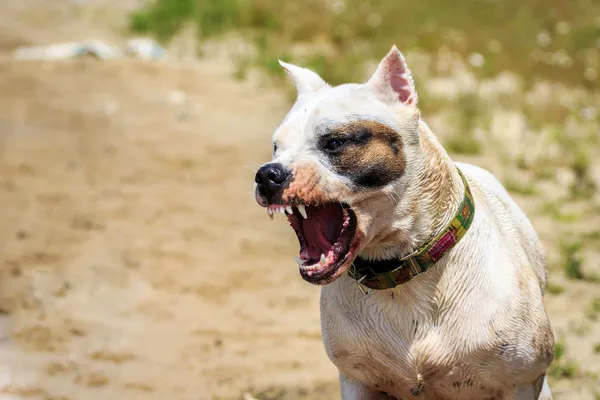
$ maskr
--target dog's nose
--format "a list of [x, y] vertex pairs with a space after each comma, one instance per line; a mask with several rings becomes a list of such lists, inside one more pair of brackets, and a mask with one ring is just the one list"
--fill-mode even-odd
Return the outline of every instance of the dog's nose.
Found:
[[276, 200], [274, 196], [281, 195], [280, 191], [287, 182], [291, 174], [289, 170], [285, 169], [283, 165], [278, 163], [268, 164], [261, 167], [256, 173], [255, 180], [259, 193], [263, 195], [267, 200], [272, 201]]

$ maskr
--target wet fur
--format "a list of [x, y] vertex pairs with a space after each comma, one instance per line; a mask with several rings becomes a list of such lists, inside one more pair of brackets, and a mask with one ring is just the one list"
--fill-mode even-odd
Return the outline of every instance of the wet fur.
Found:
[[[413, 399], [534, 399], [531, 388], [552, 361], [553, 337], [542, 303], [542, 290], [546, 277], [540, 243], [532, 227], [522, 212], [494, 177], [478, 167], [457, 163], [467, 178], [476, 200], [475, 220], [468, 233], [458, 245], [428, 273], [394, 289], [374, 292], [366, 297], [359, 291], [354, 281], [346, 275], [322, 289], [321, 308], [324, 342], [328, 354], [343, 376], [342, 382], [360, 382], [369, 388], [372, 396], [379, 396], [378, 391], [383, 391], [398, 398]], [[444, 226], [452, 216], [463, 192], [463, 188], [451, 162], [423, 124], [421, 134], [430, 171], [423, 173], [427, 180], [415, 179], [415, 197], [408, 202], [417, 202], [420, 212], [431, 209], [431, 217], [421, 225]], [[419, 242], [411, 232], [400, 230], [388, 236], [388, 241], [403, 240]], [[399, 213], [395, 218], [414, 228], [419, 217]], [[370, 398], [363, 395], [357, 397], [347, 396], [343, 398]], [[445, 213], [433, 212], [441, 208]]]
[[[420, 246], [449, 223], [463, 197], [464, 188], [455, 166], [465, 174], [474, 197], [476, 209], [474, 220], [465, 237], [428, 272], [401, 286], [365, 295], [345, 272], [352, 266], [348, 263], [322, 285], [321, 314], [323, 338], [327, 354], [339, 370], [343, 400], [373, 399], [534, 400], [550, 400], [551, 396], [544, 374], [553, 357], [554, 339], [542, 301], [546, 278], [545, 260], [540, 242], [529, 220], [493, 175], [475, 166], [453, 162], [423, 120], [416, 105], [417, 97], [409, 70], [395, 47], [382, 61], [376, 73], [366, 85], [352, 84], [331, 88], [314, 72], [283, 63], [299, 90], [297, 102], [273, 136], [277, 149], [272, 160], [294, 170], [294, 178], [283, 194], [283, 201], [315, 203], [337, 200], [350, 205], [358, 218], [356, 253], [367, 259], [392, 259], [404, 256]], [[356, 136], [356, 141], [334, 156], [323, 149], [323, 138], [328, 135]], [[380, 180], [364, 179], [364, 175], [377, 176]]]

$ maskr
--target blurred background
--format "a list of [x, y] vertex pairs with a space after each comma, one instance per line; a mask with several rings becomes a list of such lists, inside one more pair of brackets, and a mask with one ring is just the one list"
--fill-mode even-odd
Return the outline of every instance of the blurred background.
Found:
[[454, 158], [483, 166], [499, 177], [531, 218], [547, 249], [550, 272], [546, 303], [556, 337], [556, 360], [548, 372], [556, 400], [600, 400], [600, 91], [600, 3], [596, 0], [422, 0], [418, 1], [306, 0], [300, 1], [258, 0], [1, 0], [0, 13], [0, 400], [191, 399], [339, 399], [336, 371], [325, 355], [319, 334], [318, 289], [300, 280], [294, 262], [298, 242], [281, 215], [272, 223], [252, 199], [254, 169], [271, 157], [270, 135], [290, 108], [294, 93], [276, 62], [278, 58], [313, 68], [332, 84], [365, 80], [394, 43], [403, 51], [414, 73], [424, 117]]

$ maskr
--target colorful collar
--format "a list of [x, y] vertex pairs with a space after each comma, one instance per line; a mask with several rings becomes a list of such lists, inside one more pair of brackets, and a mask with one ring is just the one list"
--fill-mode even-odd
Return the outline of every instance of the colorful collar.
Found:
[[462, 172], [458, 170], [465, 188], [464, 198], [454, 218], [444, 230], [411, 254], [401, 259], [378, 261], [367, 261], [357, 257], [348, 274], [357, 281], [359, 287], [366, 295], [371, 289], [380, 290], [393, 288], [408, 281], [425, 272], [439, 260], [465, 235], [473, 220], [475, 211], [474, 202], [470, 189]]

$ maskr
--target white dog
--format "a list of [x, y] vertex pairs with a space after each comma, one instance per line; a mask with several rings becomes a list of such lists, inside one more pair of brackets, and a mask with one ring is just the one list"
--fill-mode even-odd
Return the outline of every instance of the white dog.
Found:
[[540, 241], [528, 219], [493, 175], [475, 166], [453, 162], [422, 119], [411, 74], [401, 53], [394, 46], [367, 83], [331, 87], [312, 71], [281, 62], [299, 91], [295, 105], [273, 135], [273, 160], [260, 168], [256, 175], [256, 199], [272, 218], [274, 213], [285, 213], [300, 242], [299, 271], [304, 280], [322, 286], [321, 303], [322, 334], [327, 354], [339, 370], [342, 399], [376, 399], [521, 400], [552, 399], [544, 374], [553, 358], [554, 339], [542, 300], [546, 280], [545, 261]]

